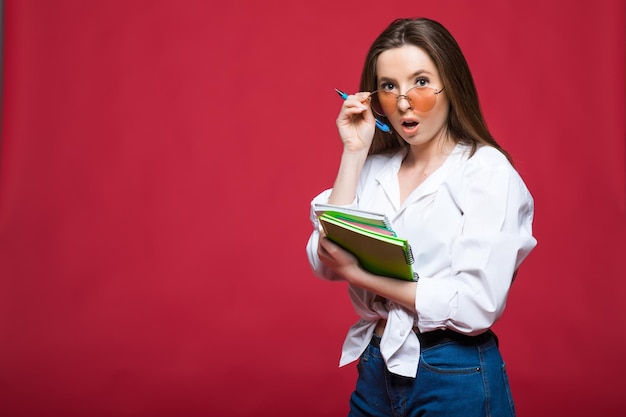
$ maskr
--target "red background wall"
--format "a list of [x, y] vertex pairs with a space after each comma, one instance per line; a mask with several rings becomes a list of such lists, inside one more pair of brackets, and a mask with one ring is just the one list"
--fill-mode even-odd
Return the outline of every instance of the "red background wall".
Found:
[[472, 68], [488, 123], [496, 137], [510, 151], [536, 200], [535, 229], [539, 244], [519, 273], [504, 317], [497, 326], [520, 416], [618, 416], [626, 411], [623, 388], [626, 317], [626, 155], [624, 113], [624, 1], [460, 1], [260, 2], [154, 1], [6, 0], [3, 97], [0, 167], [0, 416], [344, 416], [355, 376], [354, 366], [337, 369], [339, 350], [347, 327], [355, 320], [343, 285], [314, 279], [305, 257], [309, 199], [332, 183], [341, 148], [333, 124], [341, 102], [332, 88], [355, 91], [366, 50], [373, 39], [393, 18], [422, 15], [440, 20], [456, 36]]

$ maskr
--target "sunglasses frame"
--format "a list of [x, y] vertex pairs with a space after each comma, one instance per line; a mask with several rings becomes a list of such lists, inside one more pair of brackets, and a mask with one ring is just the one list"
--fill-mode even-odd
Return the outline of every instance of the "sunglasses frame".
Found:
[[[422, 110], [416, 109], [418, 111], [423, 112], [427, 112], [431, 110], [436, 104], [436, 98], [440, 93], [444, 91], [445, 87], [443, 87], [438, 91], [436, 87], [426, 86], [414, 86], [407, 90], [405, 94], [398, 94], [381, 90], [376, 90], [369, 93], [370, 105], [373, 111], [380, 116], [386, 117], [387, 116], [384, 111], [378, 112], [372, 104], [373, 97], [379, 93], [391, 95], [395, 96], [396, 102], [396, 108], [401, 98], [406, 99], [413, 109], [413, 100], [407, 95], [410, 91], [415, 89], [419, 90], [430, 89], [434, 90], [435, 104], [430, 109], [426, 110]], [[379, 99], [377, 99], [379, 105], [381, 110], [383, 110], [383, 106]]]

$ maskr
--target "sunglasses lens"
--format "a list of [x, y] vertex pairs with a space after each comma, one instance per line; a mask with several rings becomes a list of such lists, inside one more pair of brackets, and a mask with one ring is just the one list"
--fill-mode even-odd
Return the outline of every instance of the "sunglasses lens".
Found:
[[422, 112], [427, 112], [433, 109], [436, 103], [436, 97], [435, 92], [432, 88], [424, 87], [420, 88], [418, 87], [414, 87], [407, 91], [407, 96], [410, 98], [411, 104], [414, 110]]
[[373, 111], [377, 114], [384, 117], [388, 114], [392, 113], [396, 110], [397, 106], [397, 102], [396, 95], [392, 93], [382, 92], [375, 92], [369, 97], [371, 98], [370, 103]]
[[375, 92], [370, 95], [370, 105], [374, 113], [379, 114], [377, 115], [385, 117], [385, 113], [382, 106], [380, 101], [380, 97], [382, 94], [378, 92]]

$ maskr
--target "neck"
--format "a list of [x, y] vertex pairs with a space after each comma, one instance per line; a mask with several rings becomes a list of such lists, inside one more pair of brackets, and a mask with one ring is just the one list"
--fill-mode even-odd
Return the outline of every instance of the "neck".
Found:
[[451, 139], [447, 137], [445, 139], [439, 140], [434, 140], [422, 145], [416, 145], [410, 146], [403, 162], [404, 167], [410, 169], [417, 169], [428, 170], [431, 166], [435, 168], [441, 165], [441, 162], [447, 158], [454, 149], [457, 144]]

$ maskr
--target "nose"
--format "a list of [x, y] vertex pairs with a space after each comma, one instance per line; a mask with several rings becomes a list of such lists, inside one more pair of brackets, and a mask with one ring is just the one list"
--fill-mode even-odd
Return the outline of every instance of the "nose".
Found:
[[411, 103], [406, 95], [399, 95], [397, 98], [397, 103], [398, 109], [402, 112], [404, 112], [411, 108]]

